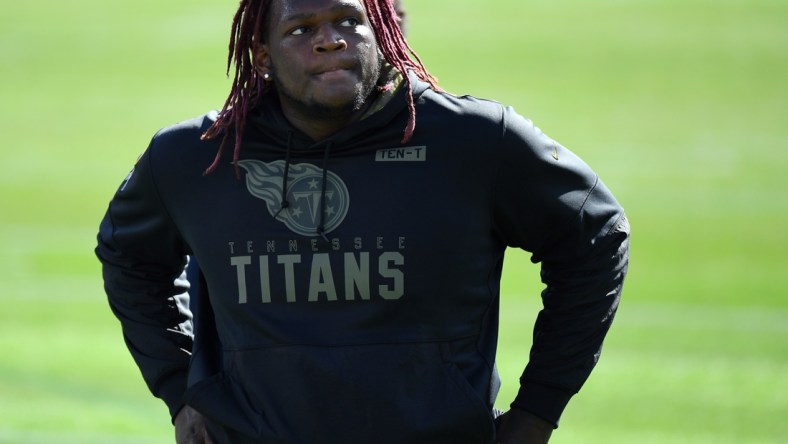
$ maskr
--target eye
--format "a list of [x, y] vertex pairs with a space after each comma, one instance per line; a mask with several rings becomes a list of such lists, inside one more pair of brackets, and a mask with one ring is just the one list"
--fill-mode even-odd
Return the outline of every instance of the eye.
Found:
[[359, 25], [361, 23], [358, 19], [354, 18], [347, 18], [343, 20], [339, 23], [339, 24], [344, 27], [355, 27]]
[[294, 36], [306, 34], [311, 29], [305, 26], [301, 26], [303, 27], [298, 27], [290, 31], [289, 34]]

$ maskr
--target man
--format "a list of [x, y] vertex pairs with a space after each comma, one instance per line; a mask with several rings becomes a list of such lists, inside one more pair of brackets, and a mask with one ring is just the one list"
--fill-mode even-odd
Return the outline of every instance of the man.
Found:
[[[234, 86], [223, 109], [160, 131], [114, 196], [100, 229], [97, 248], [112, 309], [121, 322], [127, 344], [152, 392], [166, 402], [175, 421], [177, 442], [254, 443], [545, 443], [572, 395], [581, 387], [597, 360], [602, 343], [616, 310], [627, 265], [629, 228], [622, 209], [588, 166], [512, 110], [497, 103], [443, 93], [402, 37], [392, 5], [385, 0], [243, 0], [234, 20], [230, 56], [235, 65]], [[492, 408], [499, 384], [495, 367], [500, 276], [506, 247], [524, 248], [542, 265], [544, 309], [535, 322], [533, 349], [511, 409], [496, 419]], [[185, 280], [179, 278], [188, 254], [199, 260], [206, 300], [199, 316], [199, 333], [192, 339]], [[223, 154], [229, 144], [233, 149], [232, 161]]]

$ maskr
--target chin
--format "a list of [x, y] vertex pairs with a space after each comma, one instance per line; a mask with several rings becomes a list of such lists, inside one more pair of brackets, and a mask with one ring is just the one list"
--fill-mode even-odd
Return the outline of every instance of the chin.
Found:
[[367, 98], [357, 93], [353, 95], [332, 96], [316, 98], [312, 102], [311, 108], [317, 110], [323, 110], [332, 114], [350, 113], [358, 110], [362, 108]]
[[327, 117], [337, 117], [342, 115], [351, 113], [357, 109], [356, 105], [354, 101], [340, 101], [314, 100], [304, 105], [304, 111], [314, 116]]

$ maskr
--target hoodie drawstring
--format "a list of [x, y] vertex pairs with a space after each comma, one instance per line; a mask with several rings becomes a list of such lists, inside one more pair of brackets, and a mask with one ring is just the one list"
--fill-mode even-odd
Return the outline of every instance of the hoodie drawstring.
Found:
[[288, 133], [286, 150], [285, 157], [285, 163], [284, 167], [282, 189], [281, 204], [279, 209], [274, 216], [275, 219], [282, 211], [290, 206], [287, 196], [288, 177], [290, 161], [290, 156], [292, 144], [292, 130], [289, 130]]
[[328, 141], [324, 152], [324, 156], [322, 168], [322, 187], [320, 199], [320, 221], [316, 232], [321, 236], [326, 243], [330, 242], [325, 233], [325, 214], [326, 210], [327, 178], [327, 165], [331, 148], [332, 148], [332, 142]]
[[[322, 168], [322, 186], [320, 198], [319, 219], [319, 224], [317, 228], [317, 233], [326, 243], [330, 242], [326, 234], [325, 228], [327, 188], [328, 180], [327, 173], [327, 166], [332, 146], [332, 142], [328, 140], [324, 153]], [[289, 171], [292, 143], [293, 131], [288, 131], [287, 145], [285, 156], [285, 162], [282, 181], [282, 189], [281, 204], [274, 217], [278, 217], [281, 212], [290, 206], [287, 196]]]

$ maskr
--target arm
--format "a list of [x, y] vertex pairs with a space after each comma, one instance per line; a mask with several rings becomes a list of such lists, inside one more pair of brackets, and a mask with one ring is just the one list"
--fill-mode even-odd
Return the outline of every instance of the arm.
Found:
[[188, 283], [183, 275], [186, 249], [158, 196], [151, 169], [151, 156], [152, 144], [116, 193], [100, 226], [96, 253], [102, 265], [105, 288], [111, 309], [121, 324], [125, 341], [152, 393], [165, 401], [173, 417], [182, 407], [181, 397], [186, 388], [186, 377], [192, 341], [190, 316], [187, 295]]
[[520, 380], [520, 389], [512, 405], [513, 409], [529, 412], [556, 427], [562, 412], [571, 398], [583, 385], [598, 360], [602, 344], [618, 306], [622, 285], [627, 268], [629, 227], [623, 210], [606, 187], [582, 160], [544, 135], [527, 120], [507, 109], [504, 119], [504, 133], [498, 178], [495, 215], [499, 234], [509, 246], [521, 248], [533, 253], [532, 261], [542, 263], [542, 280], [546, 285], [542, 295], [544, 308], [537, 317], [529, 362]]
[[[560, 243], [577, 243], [583, 246], [565, 247], [577, 253], [567, 253], [565, 259], [553, 258], [542, 262], [542, 279], [546, 289], [542, 292], [543, 308], [535, 324], [530, 360], [520, 380], [521, 386], [512, 406], [539, 414], [557, 426], [559, 417], [571, 397], [580, 390], [600, 357], [603, 341], [610, 327], [619, 304], [623, 281], [627, 270], [629, 224], [623, 214], [608, 231], [607, 227], [585, 243], [569, 237]], [[555, 244], [551, 256], [560, 256], [563, 246]], [[585, 215], [578, 220], [590, 218]]]

